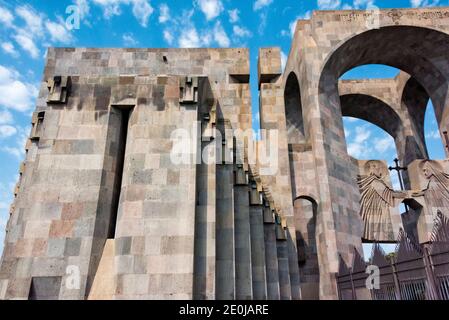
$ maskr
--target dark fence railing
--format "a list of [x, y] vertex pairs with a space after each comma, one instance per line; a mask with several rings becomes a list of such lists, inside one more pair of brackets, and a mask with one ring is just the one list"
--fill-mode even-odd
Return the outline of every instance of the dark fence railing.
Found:
[[337, 282], [340, 300], [364, 300], [368, 299], [377, 300], [449, 300], [449, 220], [439, 212], [435, 221], [430, 243], [422, 245], [417, 244], [415, 240], [408, 236], [405, 232], [401, 230], [394, 255], [387, 256], [379, 244], [374, 244], [370, 261], [366, 263], [355, 248], [353, 262], [351, 267], [347, 267], [341, 256], [339, 271], [337, 275]]

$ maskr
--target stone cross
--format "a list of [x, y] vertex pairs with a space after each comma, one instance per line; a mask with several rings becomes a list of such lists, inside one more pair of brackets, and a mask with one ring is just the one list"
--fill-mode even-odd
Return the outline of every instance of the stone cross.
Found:
[[[388, 168], [390, 172], [391, 171], [396, 170], [398, 175], [401, 191], [404, 191], [404, 185], [402, 176], [401, 171], [406, 171], [407, 169], [407, 167], [401, 167], [399, 164], [399, 159], [395, 158], [394, 161], [396, 166], [394, 167], [391, 166]], [[404, 204], [405, 206], [406, 213], [408, 213], [408, 208], [407, 204]]]

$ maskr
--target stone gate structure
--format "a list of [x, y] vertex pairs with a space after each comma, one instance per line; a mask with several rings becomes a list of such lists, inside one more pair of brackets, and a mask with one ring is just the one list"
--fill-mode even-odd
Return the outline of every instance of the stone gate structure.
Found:
[[[449, 8], [370, 11], [315, 11], [310, 19], [298, 21], [285, 71], [281, 70], [280, 48], [264, 48], [259, 51], [260, 126], [266, 132], [258, 142], [244, 130], [251, 129], [251, 107], [249, 55], [248, 49], [118, 49], [50, 48], [32, 127], [10, 217], [0, 269], [0, 299], [338, 299], [336, 280], [340, 257], [349, 265], [355, 252], [361, 252], [362, 242], [393, 242], [404, 227], [422, 243], [428, 243], [437, 212], [449, 216], [449, 161], [429, 161], [424, 136], [424, 115], [428, 100], [432, 99], [442, 140], [449, 129]], [[353, 159], [347, 153], [342, 116], [361, 118], [381, 127], [395, 139], [400, 163], [409, 168], [404, 176], [405, 190], [393, 190], [385, 161]], [[403, 70], [395, 79], [339, 81], [341, 75], [352, 68], [371, 63], [386, 64]], [[401, 217], [398, 206], [405, 202], [410, 210]]]

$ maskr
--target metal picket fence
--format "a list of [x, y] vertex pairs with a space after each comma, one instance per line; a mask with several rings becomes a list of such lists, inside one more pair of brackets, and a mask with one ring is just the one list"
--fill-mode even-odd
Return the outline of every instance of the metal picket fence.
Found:
[[[368, 299], [377, 300], [449, 300], [449, 220], [439, 212], [436, 219], [430, 242], [428, 244], [420, 245], [402, 230], [401, 230], [394, 255], [386, 256], [380, 244], [374, 243], [371, 258], [367, 264], [363, 259], [355, 248], [351, 267], [347, 267], [341, 256], [339, 272], [336, 276], [340, 300], [364, 300]], [[379, 273], [378, 286], [371, 287], [367, 281], [370, 275], [367, 271], [369, 266], [377, 266]]]

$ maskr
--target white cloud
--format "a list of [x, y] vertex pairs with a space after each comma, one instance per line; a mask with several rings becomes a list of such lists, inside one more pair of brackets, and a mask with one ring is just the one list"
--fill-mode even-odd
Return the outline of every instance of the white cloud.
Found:
[[289, 26], [290, 36], [293, 37], [296, 30], [296, 27], [298, 18], [296, 19], [291, 22], [290, 22]]
[[362, 8], [366, 8], [373, 7], [375, 4], [375, 0], [354, 0], [353, 5], [354, 8], [358, 9]]
[[382, 138], [378, 138], [374, 139], [374, 147], [376, 151], [380, 153], [384, 153], [390, 150], [395, 150], [395, 146], [394, 139], [390, 136], [388, 135], [384, 135], [386, 136]]
[[375, 0], [355, 0], [350, 4], [342, 4], [342, 0], [317, 0], [318, 9], [321, 10], [341, 10], [339, 9], [346, 10], [360, 9], [367, 8], [374, 8], [376, 7], [375, 2]]
[[1, 45], [3, 51], [10, 55], [14, 57], [18, 57], [19, 55], [17, 51], [15, 49], [14, 45], [10, 42], [3, 42]]
[[22, 150], [16, 147], [3, 146], [0, 150], [8, 154], [13, 156], [19, 160], [20, 160], [23, 158], [23, 154]]
[[265, 12], [263, 12], [259, 14], [259, 18], [260, 20], [258, 28], [258, 33], [261, 35], [263, 35], [266, 27], [267, 21], [267, 13]]
[[90, 7], [88, 1], [86, 0], [74, 0], [75, 5], [77, 6], [79, 10], [80, 18], [83, 19], [87, 16], [88, 16], [90, 11]]
[[256, 11], [261, 9], [265, 7], [270, 5], [273, 1], [274, 0], [256, 0], [253, 6], [253, 9]]
[[252, 33], [246, 28], [235, 25], [233, 27], [233, 33], [238, 37], [251, 37], [252, 35]]
[[35, 98], [37, 97], [38, 92], [37, 88], [33, 85], [23, 82], [19, 80], [19, 74], [15, 70], [6, 68], [6, 67], [0, 65], [0, 105], [5, 107], [11, 109], [23, 112], [27, 111], [33, 106]]
[[214, 39], [218, 44], [221, 47], [229, 47], [230, 45], [230, 40], [224, 29], [219, 21], [217, 21], [214, 27]]
[[396, 174], [391, 174], [390, 172], [390, 177], [393, 188], [393, 189], [397, 190], [401, 190], [401, 185], [399, 180], [399, 176]]
[[166, 42], [171, 45], [173, 44], [174, 38], [170, 30], [167, 29], [163, 31], [163, 35]]
[[59, 42], [65, 44], [71, 43], [73, 41], [73, 37], [71, 33], [66, 27], [64, 22], [53, 22], [49, 20], [48, 19], [45, 23], [46, 28], [50, 36], [51, 41], [54, 42]]
[[365, 126], [359, 126], [355, 128], [356, 132], [356, 136], [354, 141], [357, 143], [362, 143], [368, 140], [368, 139], [371, 135], [371, 131]]
[[135, 39], [133, 34], [131, 33], [127, 33], [122, 36], [122, 37], [124, 45], [128, 47], [136, 46], [138, 43], [139, 42]]
[[24, 20], [26, 25], [26, 30], [34, 35], [42, 35], [43, 33], [43, 15], [40, 13], [36, 11], [31, 7], [29, 6], [23, 6], [16, 8], [16, 14]]
[[365, 126], [359, 126], [355, 128], [355, 136], [353, 141], [348, 144], [348, 154], [356, 158], [361, 158], [366, 156], [367, 150], [369, 150], [366, 142], [367, 142], [371, 135], [371, 131]]
[[170, 20], [170, 10], [167, 4], [163, 3], [164, 4], [161, 4], [159, 8], [160, 12], [159, 19], [158, 19], [160, 23], [164, 23]]
[[132, 10], [133, 14], [138, 21], [143, 27], [147, 27], [149, 18], [154, 10], [148, 0], [93, 0], [94, 3], [102, 7], [105, 18], [110, 18], [116, 15], [121, 15], [121, 5], [132, 5]]
[[154, 10], [150, 4], [147, 0], [133, 0], [133, 8], [132, 10], [134, 15], [143, 27], [147, 27], [149, 18], [153, 12]]
[[232, 9], [234, 10], [230, 10], [228, 11], [229, 17], [230, 24], [231, 23], [235, 23], [239, 21], [239, 17], [240, 11], [237, 9]]
[[[105, 18], [110, 18], [115, 15], [120, 15], [121, 13], [120, 6], [124, 1], [122, 0], [93, 0], [94, 3], [101, 6], [102, 7]], [[126, 1], [126, 2], [130, 2], [128, 1]]]
[[[16, 130], [16, 135], [15, 144], [11, 146], [4, 146], [0, 147], [0, 150], [8, 154], [13, 156], [19, 160], [19, 161], [24, 159], [25, 154], [25, 149], [26, 141], [27, 141], [30, 129], [29, 127], [17, 127]], [[14, 187], [15, 183], [11, 183], [11, 189]]]
[[197, 4], [199, 5], [200, 9], [204, 14], [205, 15], [207, 20], [211, 20], [219, 16], [223, 10], [223, 5], [221, 1], [219, 0], [196, 0]]
[[19, 33], [12, 37], [14, 38], [14, 39], [21, 48], [25, 51], [29, 53], [32, 58], [38, 58], [40, 52], [33, 39], [30, 34], [28, 34], [25, 32], [19, 31]]
[[43, 21], [44, 17], [43, 13], [38, 12], [28, 5], [23, 5], [15, 9], [16, 14], [23, 20], [25, 25], [19, 28], [15, 28], [16, 33], [12, 37], [23, 50], [29, 53], [31, 57], [37, 59], [40, 55], [40, 51], [35, 43], [35, 39], [43, 37], [45, 30]]
[[[36, 59], [41, 56], [39, 47], [37, 44], [43, 43], [45, 46], [49, 45], [49, 42], [66, 44], [72, 43], [74, 39], [72, 33], [68, 30], [63, 16], [58, 16], [55, 22], [46, 18], [45, 14], [37, 11], [29, 5], [24, 5], [16, 8], [14, 13], [23, 20], [24, 24], [19, 27], [14, 27], [15, 33], [12, 37], [21, 49], [27, 52], [31, 57]], [[86, 0], [74, 0], [73, 4], [77, 5], [80, 10], [80, 14], [82, 17], [88, 14], [89, 10], [89, 6]], [[8, 50], [8, 48], [3, 47], [4, 50]], [[9, 49], [13, 49], [13, 47], [9, 46]]]
[[281, 53], [281, 62], [282, 72], [284, 72], [288, 57], [287, 56], [282, 50]]
[[198, 30], [192, 20], [194, 10], [187, 11], [183, 11], [182, 15], [177, 17], [171, 21], [170, 26], [164, 30], [164, 38], [170, 45], [173, 39], [177, 39], [178, 46], [182, 48], [195, 48], [211, 46], [213, 43], [220, 47], [229, 47], [231, 42], [220, 21], [216, 22], [213, 28], [206, 28], [202, 30]]
[[182, 31], [179, 40], [179, 46], [182, 48], [194, 48], [201, 47], [201, 42], [197, 31], [195, 27], [193, 26], [185, 30], [184, 28]]
[[[365, 125], [357, 126], [352, 131], [345, 126], [345, 133], [346, 139], [351, 138], [351, 140], [348, 144], [348, 154], [359, 159], [377, 159], [382, 158], [384, 159], [393, 158], [396, 152], [396, 146], [393, 138], [385, 132], [381, 132], [371, 131], [370, 125]], [[350, 119], [345, 118], [345, 122]]]
[[426, 133], [426, 139], [441, 139], [441, 138], [440, 134], [438, 130], [436, 130]]
[[7, 138], [12, 136], [16, 134], [17, 133], [17, 129], [14, 127], [10, 125], [0, 125], [0, 138]]
[[7, 9], [2, 7], [0, 7], [0, 23], [5, 27], [12, 27], [13, 24], [12, 23], [14, 19], [14, 17], [12, 13]]
[[311, 15], [311, 11], [306, 11], [305, 13], [300, 15], [296, 16], [296, 18], [289, 23], [288, 30], [282, 30], [281, 33], [282, 36], [288, 36], [293, 37], [296, 29], [297, 21], [299, 20], [303, 20], [310, 19]]
[[340, 7], [341, 3], [341, 0], [318, 0], [317, 3], [319, 9], [322, 10], [334, 10]]
[[9, 124], [13, 122], [13, 117], [11, 113], [7, 110], [4, 110], [0, 111], [0, 125]]
[[410, 3], [412, 7], [425, 7], [438, 5], [441, 2], [438, 0], [432, 0], [434, 1], [428, 0], [410, 0]]

